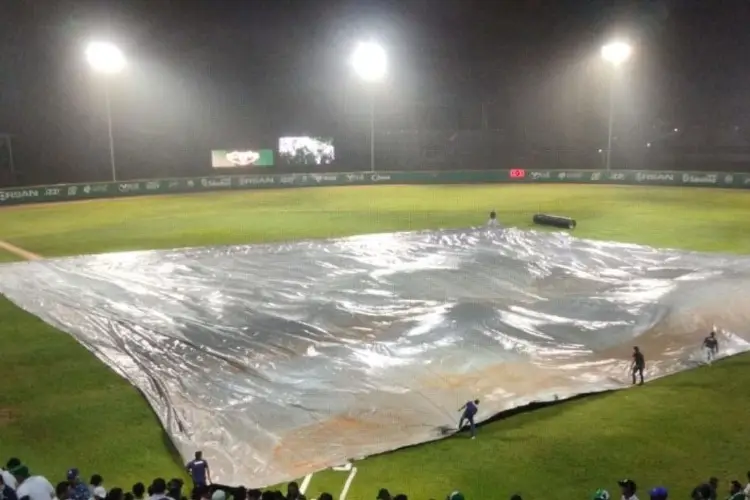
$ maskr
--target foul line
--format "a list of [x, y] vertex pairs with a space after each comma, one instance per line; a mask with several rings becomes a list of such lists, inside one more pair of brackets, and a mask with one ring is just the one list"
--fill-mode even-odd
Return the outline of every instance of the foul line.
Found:
[[342, 491], [339, 497], [339, 500], [345, 500], [352, 483], [357, 473], [357, 467], [352, 467], [351, 471], [345, 483]]
[[16, 246], [4, 241], [0, 240], [0, 248], [21, 258], [25, 260], [41, 260], [42, 258], [40, 255], [33, 253]]
[[299, 489], [300, 493], [304, 495], [311, 481], [313, 474], [314, 473], [309, 473], [311, 474], [306, 475]]

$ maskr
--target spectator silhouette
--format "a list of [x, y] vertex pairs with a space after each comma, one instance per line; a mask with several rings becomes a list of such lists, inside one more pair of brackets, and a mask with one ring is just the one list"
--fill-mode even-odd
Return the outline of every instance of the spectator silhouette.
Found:
[[132, 492], [135, 500], [144, 500], [145, 495], [146, 491], [145, 485], [141, 482], [138, 482], [132, 486]]
[[290, 482], [287, 487], [287, 491], [286, 500], [306, 500], [306, 497], [300, 493], [299, 486], [297, 482]]

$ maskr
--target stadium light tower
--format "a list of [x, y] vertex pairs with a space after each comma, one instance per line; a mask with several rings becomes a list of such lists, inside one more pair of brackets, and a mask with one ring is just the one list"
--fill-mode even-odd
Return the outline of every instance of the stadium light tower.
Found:
[[[108, 79], [124, 70], [126, 64], [124, 56], [120, 49], [111, 43], [99, 42], [91, 42], [86, 49], [86, 58], [89, 64], [94, 71], [103, 75]], [[112, 182], [117, 181], [112, 122], [111, 105], [109, 91], [109, 80], [104, 83], [105, 90], [106, 112], [107, 118], [109, 142]]]
[[[632, 54], [632, 47], [628, 43], [620, 41], [616, 41], [604, 45], [601, 49], [601, 55], [604, 60], [611, 65], [614, 71], [617, 71], [623, 64], [629, 60]], [[606, 156], [606, 170], [610, 170], [614, 116], [614, 98], [615, 78], [613, 73], [610, 83], [609, 123], [608, 126], [608, 136]]]
[[[380, 83], [385, 79], [387, 71], [387, 56], [385, 50], [378, 44], [371, 42], [362, 42], [356, 47], [352, 56], [352, 65], [355, 72], [362, 81], [371, 86]], [[375, 172], [375, 104], [374, 91], [371, 87], [370, 106], [370, 171]]]

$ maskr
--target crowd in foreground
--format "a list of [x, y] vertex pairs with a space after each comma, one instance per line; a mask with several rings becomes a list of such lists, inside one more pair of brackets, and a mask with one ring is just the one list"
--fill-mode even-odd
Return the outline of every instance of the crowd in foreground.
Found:
[[[202, 456], [201, 452], [197, 452], [194, 459], [188, 463], [186, 468], [192, 479], [192, 485], [186, 485], [178, 478], [167, 481], [163, 478], [155, 478], [149, 486], [137, 482], [127, 491], [120, 487], [107, 488], [102, 475], [94, 474], [87, 483], [77, 468], [68, 470], [64, 480], [57, 483], [56, 488], [46, 477], [32, 474], [29, 468], [17, 458], [11, 458], [0, 472], [0, 500], [307, 500], [295, 481], [287, 485], [286, 492], [235, 487], [212, 483], [208, 463]], [[745, 486], [736, 480], [729, 481], [722, 489], [718, 478], [713, 477], [693, 489], [690, 498], [694, 500], [750, 500], [750, 471]], [[615, 495], [602, 488], [593, 493], [591, 500], [613, 500], [619, 496], [623, 500], [639, 500], [639, 491], [635, 482], [629, 478], [617, 482], [619, 492]], [[644, 498], [652, 500], [667, 500], [671, 497], [666, 488], [659, 486], [649, 490]], [[406, 494], [392, 495], [387, 489], [380, 489], [375, 500], [409, 500]], [[466, 500], [462, 492], [454, 491], [446, 496], [446, 500]], [[321, 493], [316, 500], [333, 500], [331, 493]], [[521, 495], [513, 495], [510, 500], [523, 500]], [[674, 498], [686, 498], [683, 493]]]

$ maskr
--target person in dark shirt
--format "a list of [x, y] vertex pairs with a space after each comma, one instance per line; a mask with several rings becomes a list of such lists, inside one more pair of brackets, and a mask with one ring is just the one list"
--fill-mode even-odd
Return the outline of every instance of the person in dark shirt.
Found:
[[620, 487], [622, 496], [622, 500], [638, 500], [636, 495], [637, 493], [637, 487], [636, 483], [632, 480], [628, 479], [624, 479], [617, 482]]
[[195, 453], [195, 458], [187, 464], [186, 469], [190, 475], [196, 488], [203, 486], [205, 486], [211, 482], [209, 465], [205, 459], [204, 461], [201, 450]]
[[390, 493], [387, 489], [383, 488], [381, 488], [378, 493], [376, 500], [392, 500], [392, 497]]
[[746, 497], [743, 488], [742, 484], [737, 480], [733, 480], [730, 484], [730, 495], [729, 500], [746, 500]]
[[71, 500], [90, 500], [91, 496], [91, 493], [87, 484], [83, 481], [77, 468], [70, 468], [67, 473], [67, 478], [71, 485], [70, 496]]
[[180, 500], [182, 496], [182, 489], [184, 485], [183, 481], [178, 478], [173, 478], [168, 482], [168, 486], [167, 496], [174, 500]]
[[460, 419], [458, 427], [459, 431], [463, 429], [464, 423], [465, 421], [469, 423], [471, 435], [471, 439], [475, 439], [476, 435], [476, 430], [474, 418], [478, 411], [479, 399], [472, 401], [468, 401], [465, 405], [458, 410], [463, 412]]
[[70, 494], [69, 496], [70, 490], [70, 484], [68, 481], [64, 481], [57, 484], [55, 491], [56, 491], [56, 496], [58, 500], [69, 500]]
[[665, 488], [660, 486], [652, 489], [649, 493], [650, 500], [668, 500], [668, 490]]
[[705, 338], [703, 342], [703, 347], [705, 351], [706, 359], [707, 363], [710, 365], [718, 353], [719, 347], [718, 341], [716, 337], [715, 331], [711, 331], [708, 337]]
[[639, 347], [635, 346], [633, 349], [632, 359], [633, 357], [632, 370], [632, 382], [635, 386], [637, 379], [637, 374], [640, 378], [639, 385], [643, 385], [644, 381], [645, 358]]
[[709, 480], [708, 484], [710, 488], [710, 491], [709, 500], [717, 500], [718, 496], [719, 484], [718, 478], [716, 477], [711, 477]]
[[113, 488], [107, 493], [106, 500], [124, 500], [124, 491], [120, 488]]
[[691, 494], [691, 500], [709, 500], [711, 496], [711, 488], [708, 484], [704, 483], [694, 488]]
[[300, 492], [298, 483], [293, 481], [293, 482], [288, 483], [287, 487], [287, 491], [286, 500], [306, 500], [306, 497]]
[[145, 485], [141, 482], [137, 482], [139, 483], [134, 484], [132, 488], [132, 492], [134, 496], [135, 500], [144, 500], [145, 495], [146, 491]]

